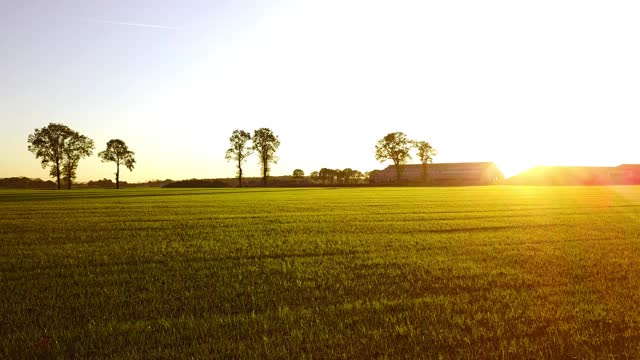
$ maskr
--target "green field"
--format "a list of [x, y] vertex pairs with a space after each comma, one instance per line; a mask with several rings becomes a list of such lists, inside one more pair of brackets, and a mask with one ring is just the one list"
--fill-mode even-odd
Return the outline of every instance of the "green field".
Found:
[[1, 359], [42, 357], [157, 358], [385, 358], [497, 358], [565, 358], [640, 357], [640, 187], [495, 187], [457, 188], [395, 188], [175, 190], [162, 189], [78, 191], [0, 191], [0, 355]]

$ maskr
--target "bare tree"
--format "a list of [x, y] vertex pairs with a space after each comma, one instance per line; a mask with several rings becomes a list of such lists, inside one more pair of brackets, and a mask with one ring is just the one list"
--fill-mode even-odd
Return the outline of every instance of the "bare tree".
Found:
[[398, 132], [388, 134], [376, 144], [376, 159], [381, 162], [388, 160], [392, 160], [396, 169], [397, 181], [400, 182], [404, 164], [411, 158], [410, 152], [412, 141], [407, 138], [406, 133]]
[[231, 144], [230, 148], [226, 152], [225, 159], [228, 161], [236, 161], [238, 179], [239, 183], [239, 187], [242, 187], [242, 173], [243, 175], [242, 165], [246, 160], [252, 153], [252, 148], [247, 144], [251, 139], [250, 133], [242, 130], [234, 130], [229, 140]]
[[260, 160], [263, 178], [263, 185], [266, 185], [268, 176], [270, 171], [270, 163], [277, 163], [277, 158], [275, 153], [280, 145], [280, 142], [277, 136], [268, 128], [261, 128], [254, 131], [252, 149], [255, 150], [258, 155]]
[[106, 150], [100, 152], [98, 155], [102, 160], [104, 162], [116, 162], [116, 189], [119, 189], [120, 169], [120, 165], [124, 165], [128, 170], [132, 171], [136, 162], [134, 157], [135, 153], [129, 150], [125, 142], [119, 139], [111, 139], [107, 144]]

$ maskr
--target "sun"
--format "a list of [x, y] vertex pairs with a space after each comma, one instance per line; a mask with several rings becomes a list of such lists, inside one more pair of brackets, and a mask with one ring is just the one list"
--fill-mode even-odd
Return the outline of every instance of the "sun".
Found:
[[509, 178], [516, 175], [521, 173], [535, 166], [533, 163], [527, 161], [523, 161], [520, 159], [508, 159], [496, 161], [496, 165], [502, 172], [505, 178]]

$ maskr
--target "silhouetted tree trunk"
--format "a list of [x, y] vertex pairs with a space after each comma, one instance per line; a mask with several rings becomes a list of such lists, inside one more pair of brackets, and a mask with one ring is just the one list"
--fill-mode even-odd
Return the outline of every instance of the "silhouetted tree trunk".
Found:
[[422, 166], [422, 178], [423, 182], [427, 183], [427, 164], [423, 163]]
[[72, 169], [69, 169], [67, 172], [67, 190], [71, 190], [72, 180], [72, 176], [71, 178], [72, 173]]
[[120, 173], [119, 168], [119, 160], [117, 163], [116, 180], [116, 189], [119, 189], [119, 171]]
[[56, 162], [56, 170], [57, 186], [57, 190], [60, 190], [61, 188], [61, 180], [60, 163], [58, 159]]
[[238, 161], [238, 171], [239, 187], [242, 187], [242, 161], [241, 157]]
[[262, 159], [263, 163], [263, 185], [266, 186], [267, 184], [267, 178], [269, 171], [269, 161], [266, 157]]

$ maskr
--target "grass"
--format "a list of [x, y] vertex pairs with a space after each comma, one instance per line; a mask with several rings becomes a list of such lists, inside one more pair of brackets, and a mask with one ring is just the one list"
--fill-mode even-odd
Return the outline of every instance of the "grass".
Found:
[[161, 189], [62, 191], [0, 191], [0, 358], [354, 358], [569, 358], [640, 358], [640, 187], [473, 187], [469, 188], [387, 188], [200, 190]]

